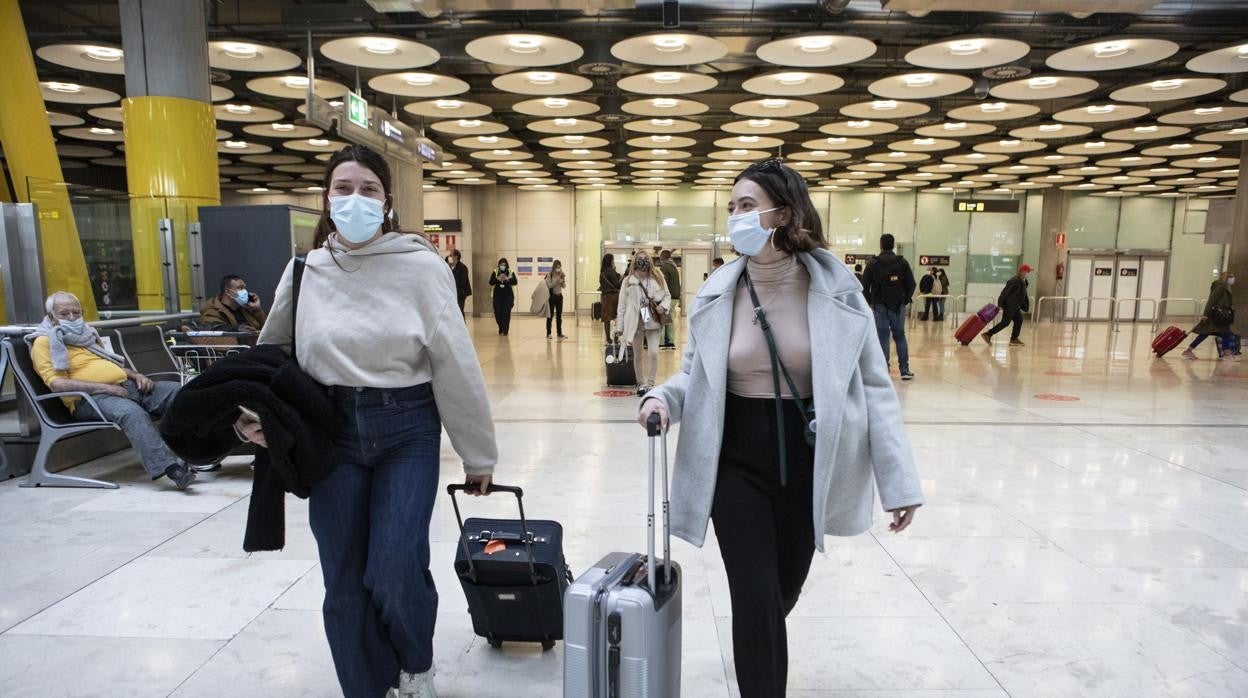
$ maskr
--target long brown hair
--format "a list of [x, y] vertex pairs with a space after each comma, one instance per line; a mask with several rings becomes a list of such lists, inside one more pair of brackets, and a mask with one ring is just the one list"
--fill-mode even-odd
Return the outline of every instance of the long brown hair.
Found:
[[330, 216], [328, 200], [333, 173], [338, 166], [346, 162], [357, 162], [372, 171], [379, 179], [386, 197], [386, 208], [381, 228], [385, 233], [398, 230], [389, 214], [393, 207], [392, 180], [391, 171], [388, 164], [380, 154], [364, 145], [348, 145], [334, 154], [327, 163], [322, 182], [322, 212], [316, 228], [313, 249], [324, 246], [330, 234], [336, 230]]
[[790, 213], [789, 222], [777, 229], [772, 239], [775, 247], [786, 253], [807, 252], [826, 246], [821, 221], [811, 199], [807, 185], [798, 172], [784, 165], [776, 158], [752, 165], [742, 172], [735, 181], [746, 179], [758, 184], [767, 194], [774, 206], [787, 208]]

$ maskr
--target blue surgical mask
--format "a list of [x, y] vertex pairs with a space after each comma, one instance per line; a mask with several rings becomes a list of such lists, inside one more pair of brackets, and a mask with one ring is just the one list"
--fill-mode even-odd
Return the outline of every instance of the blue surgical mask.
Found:
[[383, 221], [383, 202], [357, 194], [329, 197], [330, 215], [339, 235], [346, 241], [355, 244], [367, 242], [375, 236]]
[[761, 224], [761, 214], [776, 210], [780, 207], [775, 207], [765, 210], [757, 210], [728, 217], [727, 223], [730, 242], [739, 253], [746, 256], [753, 256], [761, 252], [764, 246], [774, 233], [776, 229], [764, 229]]
[[73, 335], [82, 335], [86, 330], [87, 326], [84, 319], [79, 318], [75, 320], [60, 320], [59, 324], [64, 334]]
[[236, 292], [235, 298], [236, 302], [242, 305], [246, 305], [249, 301], [250, 297], [249, 292], [245, 289], [241, 289]]

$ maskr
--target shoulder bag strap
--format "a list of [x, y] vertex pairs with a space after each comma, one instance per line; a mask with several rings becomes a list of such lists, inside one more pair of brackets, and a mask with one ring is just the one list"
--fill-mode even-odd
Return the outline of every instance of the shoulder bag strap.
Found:
[[779, 356], [770, 325], [747, 270], [743, 274], [752, 303], [755, 316], [766, 340], [771, 361], [777, 418], [781, 485], [787, 485], [787, 455], [783, 411], [783, 401], [780, 383], [781, 373], [785, 379], [793, 398], [803, 416], [808, 417], [805, 403], [801, 398], [794, 381]]
[[299, 300], [302, 282], [306, 265], [306, 258], [301, 255], [295, 257], [292, 278], [291, 303], [292, 307], [291, 316], [291, 356], [298, 364], [297, 345], [297, 323]]

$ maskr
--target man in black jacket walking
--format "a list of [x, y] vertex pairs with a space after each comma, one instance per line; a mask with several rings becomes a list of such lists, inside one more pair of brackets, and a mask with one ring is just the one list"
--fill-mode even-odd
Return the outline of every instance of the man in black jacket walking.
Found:
[[451, 268], [456, 284], [458, 305], [462, 315], [464, 315], [465, 300], [472, 295], [469, 270], [462, 262], [462, 254], [458, 249], [454, 249], [447, 257], [447, 261]]
[[864, 295], [874, 311], [877, 333], [887, 363], [889, 359], [889, 336], [896, 343], [900, 373], [902, 380], [910, 380], [914, 377], [910, 370], [907, 340], [905, 336], [905, 306], [911, 302], [916, 286], [912, 270], [905, 258], [894, 254], [895, 238], [890, 234], [883, 234], [880, 239], [881, 253], [868, 264], [863, 274]]
[[1017, 274], [1009, 279], [999, 297], [998, 302], [1002, 312], [1000, 322], [991, 329], [980, 336], [991, 346], [993, 336], [1003, 330], [1008, 325], [1013, 323], [1010, 342], [1010, 346], [1024, 346], [1020, 339], [1021, 331], [1025, 312], [1030, 310], [1029, 304], [1027, 276], [1033, 270], [1029, 265], [1024, 264], [1019, 267]]

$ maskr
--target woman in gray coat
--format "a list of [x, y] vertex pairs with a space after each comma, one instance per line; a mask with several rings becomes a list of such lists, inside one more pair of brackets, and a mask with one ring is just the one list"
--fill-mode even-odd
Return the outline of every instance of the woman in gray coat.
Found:
[[823, 550], [824, 535], [853, 536], [869, 530], [877, 485], [884, 510], [892, 513], [892, 532], [907, 528], [924, 499], [903, 427], [900, 408], [874, 329], [873, 317], [851, 272], [825, 249], [821, 224], [801, 175], [773, 160], [751, 166], [737, 178], [729, 203], [728, 235], [741, 257], [710, 276], [694, 299], [689, 317], [689, 337], [680, 372], [645, 397], [638, 419], [643, 425], [653, 412], [667, 422], [682, 422], [673, 475], [671, 518], [673, 533], [695, 545], [703, 545], [708, 521], [714, 524], [730, 587], [736, 672], [743, 698], [785, 696], [788, 660], [785, 619], [796, 603], [816, 549]]

